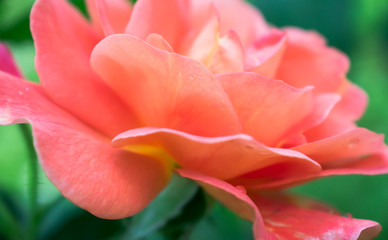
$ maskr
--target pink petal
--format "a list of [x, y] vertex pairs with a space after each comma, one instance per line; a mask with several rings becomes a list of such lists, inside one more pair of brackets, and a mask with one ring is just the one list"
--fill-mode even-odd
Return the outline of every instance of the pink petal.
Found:
[[272, 31], [258, 39], [248, 50], [247, 55], [247, 67], [248, 71], [255, 72], [266, 76], [272, 78], [276, 75], [277, 70], [282, 59], [286, 45], [286, 34], [282, 32], [276, 30], [272, 30]]
[[276, 78], [284, 81], [298, 88], [313, 85], [315, 93], [330, 92], [339, 92], [346, 82], [345, 75], [349, 67], [349, 62], [345, 55], [334, 49], [327, 47], [323, 38], [314, 32], [307, 32], [297, 29], [285, 29], [287, 34], [288, 42], [280, 65], [277, 71]]
[[144, 42], [128, 34], [113, 35], [104, 39], [97, 45], [92, 54], [91, 61], [92, 67], [121, 98], [128, 105], [144, 126], [166, 127], [202, 136], [219, 136], [240, 133], [240, 125], [234, 110], [227, 96], [218, 82], [204, 66], [193, 60], [155, 48]]
[[15, 123], [31, 123], [33, 129], [35, 146], [37, 150], [40, 162], [48, 177], [64, 196], [79, 206], [102, 218], [122, 218], [135, 214], [144, 208], [158, 193], [167, 183], [169, 176], [166, 168], [157, 160], [148, 157], [137, 155], [121, 149], [113, 148], [106, 139], [54, 104], [43, 92], [41, 86], [15, 78], [10, 75], [0, 72], [0, 123], [4, 125]]
[[220, 33], [219, 26], [219, 18], [216, 10], [214, 6], [211, 2], [197, 2], [201, 4], [201, 8], [195, 10], [199, 10], [190, 14], [192, 18], [190, 22], [191, 31], [185, 36], [181, 49], [177, 52], [193, 59], [201, 62], [206, 65], [209, 65], [211, 60], [212, 56], [217, 49], [219, 44], [218, 42]]
[[351, 83], [347, 82], [344, 91], [341, 101], [338, 102], [324, 121], [305, 132], [304, 136], [305, 135], [310, 142], [315, 141], [340, 134], [356, 127], [354, 121], [359, 119], [362, 115], [366, 107], [367, 101], [367, 96], [365, 92], [361, 89]]
[[319, 125], [327, 119], [332, 110], [335, 106], [341, 99], [340, 95], [335, 94], [331, 94], [327, 93], [328, 94], [319, 94], [313, 98], [313, 109], [309, 115], [304, 119], [297, 124], [293, 126], [289, 132], [285, 136], [281, 145], [280, 146], [284, 148], [289, 148], [304, 144], [308, 141], [304, 133], [315, 127]]
[[[374, 154], [380, 152], [384, 147], [384, 136], [362, 128], [356, 128], [342, 134], [328, 138], [298, 146], [292, 149], [303, 153], [320, 163], [324, 165], [329, 164], [334, 161], [336, 165], [349, 164], [351, 159], [359, 157], [368, 154]], [[339, 162], [340, 159], [346, 160], [346, 162]], [[326, 149], [330, 149], [330, 151], [326, 151]]]
[[372, 175], [388, 173], [388, 150], [385, 146], [383, 140], [383, 136], [361, 128], [356, 128], [342, 134], [315, 142], [309, 143], [293, 148], [293, 150], [298, 151], [308, 156], [321, 164], [323, 169], [320, 173], [308, 174], [304, 176], [281, 179], [270, 182], [264, 182], [259, 179], [255, 182], [251, 180], [249, 187], [264, 189], [265, 188], [271, 188], [288, 187], [322, 177], [333, 175], [342, 175], [355, 174]]
[[161, 35], [153, 33], [147, 36], [146, 41], [146, 42], [155, 47], [169, 52], [173, 52], [173, 50], [171, 46], [169, 44]]
[[327, 209], [322, 211], [325, 207], [321, 204], [309, 199], [307, 200], [299, 197], [276, 195], [261, 195], [257, 193], [250, 193], [249, 195], [258, 207], [268, 231], [269, 231], [280, 240], [318, 239], [344, 239], [348, 240], [365, 239], [372, 239], [378, 235], [381, 230], [381, 226], [377, 222], [366, 220], [355, 219], [351, 217], [343, 217], [337, 214], [333, 211], [328, 213]]
[[6, 72], [18, 77], [21, 77], [21, 73], [13, 59], [12, 55], [9, 50], [5, 44], [0, 43], [0, 71]]
[[36, 48], [36, 68], [42, 84], [48, 95], [59, 105], [79, 118], [106, 135], [111, 136], [130, 128], [134, 127], [135, 123], [126, 107], [103, 83], [95, 74], [90, 67], [89, 59], [91, 51], [98, 40], [93, 30], [78, 12], [64, 0], [37, 0], [34, 6], [31, 15], [31, 29], [35, 40]]
[[133, 9], [131, 19], [125, 31], [125, 32], [144, 40], [149, 34], [154, 33], [161, 35], [174, 49], [178, 48], [180, 42], [182, 37], [182, 33], [184, 33], [187, 27], [187, 11], [189, 4], [189, 0], [171, 0], [167, 1], [153, 0], [138, 0]]
[[280, 143], [286, 133], [291, 130], [294, 125], [297, 124], [309, 115], [312, 110], [312, 93], [311, 88], [297, 89], [288, 85], [281, 81], [267, 78], [261, 75], [253, 73], [234, 73], [228, 74], [217, 75], [217, 79], [221, 83], [232, 102], [233, 105], [236, 110], [243, 128], [243, 132], [252, 136], [257, 140], [269, 146], [275, 146]]
[[260, 13], [257, 9], [253, 7], [245, 1], [241, 0], [213, 0], [219, 15], [220, 19], [221, 36], [225, 35], [231, 30], [235, 31], [240, 38], [243, 46], [246, 47], [250, 46], [254, 41], [269, 30], [269, 27]]
[[335, 115], [336, 114], [340, 115], [345, 118], [349, 119], [350, 121], [354, 121], [359, 120], [359, 119], [363, 114], [365, 110], [367, 105], [368, 97], [364, 90], [363, 90], [357, 86], [351, 83], [348, 83], [348, 85], [345, 90], [343, 94], [342, 99], [336, 106], [333, 111]]
[[130, 2], [126, 0], [86, 0], [87, 7], [93, 23], [99, 31], [107, 36], [116, 33], [123, 33], [125, 30], [130, 18], [132, 8]]
[[325, 120], [320, 124], [306, 131], [304, 134], [306, 137], [308, 142], [314, 142], [323, 139], [338, 135], [353, 129], [358, 126], [352, 121], [351, 121], [342, 115], [336, 114], [329, 114]]
[[228, 179], [255, 170], [278, 164], [282, 164], [293, 167], [292, 171], [288, 170], [282, 172], [288, 176], [299, 176], [311, 173], [318, 173], [321, 169], [318, 164], [298, 152], [290, 150], [270, 148], [254, 140], [250, 137], [242, 134], [223, 137], [202, 137], [196, 136], [170, 129], [156, 128], [149, 127], [130, 130], [120, 134], [113, 140], [113, 145], [117, 147], [123, 147], [129, 149], [139, 146], [150, 146], [155, 148], [159, 148], [164, 151], [183, 168], [197, 171], [207, 175], [222, 179]]
[[209, 69], [214, 73], [244, 72], [244, 50], [238, 36], [235, 32], [231, 31], [226, 35], [218, 40], [218, 44], [217, 49], [211, 59], [208, 65]]
[[275, 240], [276, 238], [272, 236], [272, 234], [267, 231], [264, 225], [263, 220], [256, 206], [252, 201], [246, 194], [242, 188], [238, 188], [231, 185], [221, 180], [214, 178], [192, 171], [184, 169], [179, 169], [175, 171], [177, 171], [181, 176], [192, 179], [199, 183], [207, 192], [241, 217], [245, 219], [253, 222], [253, 230], [255, 239], [260, 240]]

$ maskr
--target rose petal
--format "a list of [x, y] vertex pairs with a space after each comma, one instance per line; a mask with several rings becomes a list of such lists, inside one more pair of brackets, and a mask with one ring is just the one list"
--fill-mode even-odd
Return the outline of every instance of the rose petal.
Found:
[[128, 34], [110, 36], [101, 41], [94, 50], [91, 57], [92, 66], [108, 84], [128, 105], [144, 126], [165, 127], [203, 136], [219, 136], [240, 133], [240, 125], [234, 110], [229, 100], [221, 86], [207, 69], [197, 62], [187, 58], [155, 48]]
[[347, 81], [345, 75], [349, 67], [349, 62], [345, 55], [334, 49], [327, 47], [323, 38], [314, 32], [307, 32], [297, 29], [290, 28], [285, 30], [287, 34], [288, 41], [287, 46], [283, 55], [281, 63], [277, 71], [276, 78], [284, 81], [298, 88], [313, 85], [315, 93], [330, 92], [340, 92]]
[[244, 132], [252, 136], [257, 140], [269, 146], [277, 146], [283, 138], [286, 133], [291, 130], [293, 126], [297, 124], [309, 115], [312, 109], [312, 88], [298, 89], [288, 85], [281, 81], [267, 78], [261, 75], [253, 73], [233, 73], [217, 75], [217, 79], [223, 86], [238, 114]]
[[130, 2], [126, 0], [86, 0], [87, 7], [93, 23], [98, 30], [106, 36], [116, 33], [123, 33], [125, 30], [130, 18], [132, 8]]
[[372, 239], [378, 235], [381, 230], [381, 226], [376, 222], [367, 220], [355, 219], [351, 217], [344, 217], [340, 216], [334, 212], [321, 211], [323, 204], [315, 203], [311, 200], [307, 200], [299, 197], [276, 194], [271, 196], [265, 195], [261, 195], [257, 193], [248, 193], [253, 201], [258, 207], [267, 229], [280, 240], [315, 239], [346, 239], [350, 240], [363, 239]]
[[44, 122], [36, 122], [32, 124], [41, 165], [48, 177], [64, 196], [82, 208], [101, 218], [116, 219], [132, 216], [146, 207], [166, 185], [169, 178], [169, 174], [163, 163], [146, 156], [134, 154], [124, 150], [113, 148], [107, 143], [68, 128]]
[[[235, 31], [240, 38], [243, 46], [246, 47], [250, 46], [254, 41], [269, 30], [269, 28], [263, 17], [258, 10], [245, 1], [241, 0], [213, 0], [217, 10], [220, 17], [220, 31], [222, 37], [231, 30]], [[245, 14], [242, 18], [241, 13]]]
[[186, 32], [188, 18], [187, 11], [189, 4], [189, 0], [171, 0], [167, 1], [153, 0], [138, 0], [133, 9], [131, 19], [125, 31], [125, 32], [135, 36], [141, 39], [145, 39], [149, 34], [154, 33], [161, 35], [172, 46], [175, 51], [178, 47], [182, 37], [182, 33]]
[[341, 116], [350, 120], [351, 121], [355, 121], [359, 119], [363, 114], [365, 110], [367, 105], [368, 97], [364, 90], [363, 90], [357, 86], [351, 83], [348, 83], [348, 85], [344, 93], [343, 92], [342, 100], [336, 106], [333, 110], [333, 113]]
[[258, 39], [247, 51], [247, 67], [248, 71], [255, 72], [266, 76], [272, 79], [276, 74], [277, 70], [282, 59], [286, 46], [286, 42], [287, 38], [285, 33], [276, 30], [272, 30], [272, 31]]
[[12, 55], [9, 50], [5, 44], [0, 43], [0, 71], [6, 72], [18, 77], [21, 77], [21, 73], [13, 59]]
[[112, 148], [107, 140], [61, 109], [45, 96], [40, 86], [15, 78], [10, 75], [0, 72], [0, 124], [5, 125], [15, 123], [31, 123], [33, 129], [35, 146], [42, 166], [48, 177], [64, 196], [79, 206], [102, 218], [122, 218], [135, 214], [144, 208], [168, 182], [169, 174], [163, 164], [157, 160], [144, 156], [137, 155], [124, 150]]
[[197, 1], [201, 4], [201, 8], [194, 7], [198, 12], [191, 12], [190, 14], [192, 18], [190, 20], [191, 33], [186, 35], [182, 47], [178, 52], [179, 53], [193, 59], [201, 62], [208, 66], [217, 48], [220, 34], [219, 25], [219, 19], [217, 11], [213, 3], [204, 1], [205, 2]]
[[126, 107], [103, 83], [95, 74], [90, 67], [89, 58], [92, 49], [99, 40], [93, 30], [78, 12], [64, 0], [37, 0], [33, 8], [31, 15], [31, 28], [33, 36], [35, 40], [36, 51], [36, 68], [42, 84], [46, 92], [55, 102], [87, 123], [109, 136], [115, 135], [117, 133], [136, 126], [133, 119]]
[[[348, 160], [368, 154], [374, 154], [380, 152], [384, 147], [384, 136], [362, 128], [356, 128], [339, 135], [335, 136], [318, 141], [304, 144], [293, 148], [295, 150], [303, 153], [320, 163], [324, 165], [333, 161], [340, 166], [340, 159]], [[330, 149], [330, 151], [325, 151], [325, 149]], [[343, 163], [347, 165], [349, 162]]]
[[265, 182], [258, 180], [249, 182], [249, 187], [262, 189], [273, 188], [288, 187], [322, 177], [334, 175], [342, 175], [355, 174], [372, 175], [388, 173], [388, 150], [384, 145], [383, 136], [361, 128], [356, 128], [343, 134], [315, 142], [309, 143], [293, 148], [293, 149], [305, 154], [321, 164], [323, 169], [320, 173], [297, 177], [292, 177], [285, 179], [281, 179], [270, 182]]
[[304, 132], [304, 136], [306, 137], [308, 142], [313, 142], [338, 135], [339, 135], [347, 131], [349, 131], [357, 127], [357, 125], [352, 121], [342, 115], [338, 114], [329, 114], [325, 120], [320, 124]]
[[250, 137], [242, 134], [223, 137], [200, 137], [169, 129], [157, 128], [148, 128], [150, 127], [130, 130], [120, 134], [113, 139], [113, 145], [119, 147], [125, 147], [129, 149], [139, 146], [150, 146], [164, 150], [183, 168], [195, 170], [211, 176], [223, 179], [231, 178], [258, 169], [278, 164], [283, 164], [294, 167], [293, 171], [287, 170], [287, 172], [282, 171], [289, 176], [296, 176], [305, 175], [309, 173], [316, 173], [320, 171], [320, 166], [316, 163], [298, 152], [285, 149], [270, 148], [254, 140]]
[[178, 169], [176, 170], [181, 176], [192, 179], [199, 183], [207, 192], [241, 217], [248, 220], [253, 222], [253, 230], [255, 239], [260, 240], [275, 240], [271, 233], [267, 231], [264, 225], [263, 220], [256, 206], [252, 201], [246, 194], [243, 189], [235, 187], [221, 180], [214, 178], [192, 171], [184, 169]]
[[211, 59], [208, 65], [209, 69], [214, 73], [244, 72], [244, 50], [238, 36], [234, 31], [230, 31], [225, 36], [218, 40], [218, 44], [217, 49]]
[[280, 146], [284, 148], [289, 148], [300, 145], [304, 144], [308, 141], [304, 133], [315, 127], [319, 125], [327, 119], [332, 110], [341, 99], [341, 97], [337, 94], [332, 94], [326, 93], [328, 94], [319, 94], [313, 98], [313, 109], [309, 115], [304, 119], [297, 124], [293, 126], [290, 130], [285, 136], [282, 143]]
[[151, 34], [147, 36], [146, 41], [148, 43], [155, 47], [169, 52], [173, 52], [173, 50], [171, 46], [169, 44], [161, 35], [153, 33], [151, 33]]

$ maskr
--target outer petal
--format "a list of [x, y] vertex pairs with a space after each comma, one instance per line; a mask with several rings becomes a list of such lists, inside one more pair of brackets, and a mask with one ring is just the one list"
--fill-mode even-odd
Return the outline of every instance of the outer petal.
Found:
[[326, 47], [324, 38], [313, 32], [307, 32], [297, 29], [285, 29], [288, 39], [288, 43], [280, 65], [277, 71], [276, 78], [284, 81], [296, 87], [301, 87], [313, 85], [315, 93], [330, 92], [336, 92], [340, 93], [347, 81], [346, 80], [345, 75], [349, 67], [349, 62], [345, 55], [334, 49]]
[[131, 19], [127, 27], [125, 32], [135, 36], [144, 40], [150, 33], [155, 33], [160, 35], [167, 40], [174, 50], [178, 49], [182, 37], [182, 33], [185, 33], [187, 26], [187, 11], [189, 4], [189, 0], [171, 0], [167, 1], [153, 0], [139, 0], [135, 5], [132, 14]]
[[244, 132], [254, 137], [259, 141], [269, 146], [276, 146], [282, 140], [286, 133], [292, 129], [297, 124], [309, 115], [312, 110], [312, 93], [311, 88], [297, 89], [279, 80], [270, 79], [258, 74], [252, 73], [233, 73], [227, 74], [217, 75], [217, 79], [223, 86], [238, 114]]
[[115, 149], [111, 147], [108, 141], [84, 125], [71, 115], [59, 108], [46, 97], [39, 85], [29, 83], [0, 72], [0, 124], [7, 124], [27, 122], [32, 124], [34, 135], [34, 141], [41, 165], [48, 177], [64, 196], [68, 198], [77, 205], [100, 217], [107, 218], [122, 218], [135, 214], [144, 208], [158, 193], [166, 184], [168, 180], [168, 174], [163, 166], [159, 161], [144, 156], [140, 156], [120, 149]]
[[21, 75], [20, 71], [14, 61], [12, 56], [10, 52], [5, 44], [0, 43], [0, 71], [6, 72], [11, 74], [15, 76], [21, 77]]
[[258, 207], [267, 229], [280, 240], [320, 239], [326, 240], [343, 239], [343, 240], [372, 239], [378, 235], [381, 230], [381, 226], [374, 221], [355, 219], [351, 217], [344, 217], [340, 216], [333, 211], [322, 211], [323, 205], [315, 202], [298, 197], [276, 194], [278, 195], [269, 196], [252, 193], [247, 193]]
[[126, 0], [86, 0], [87, 7], [93, 23], [100, 32], [106, 35], [117, 33], [123, 33], [125, 30], [130, 18], [132, 8], [130, 2]]
[[[349, 165], [352, 161], [357, 161], [361, 156], [373, 154], [381, 152], [384, 148], [384, 136], [375, 133], [363, 128], [356, 128], [340, 135], [309, 143], [293, 148], [295, 150], [303, 153], [320, 163], [325, 165], [328, 164], [334, 164], [329, 168], [339, 167], [342, 165]], [[330, 151], [325, 150], [330, 148]]]
[[89, 58], [92, 49], [99, 40], [93, 30], [78, 12], [73, 8], [64, 0], [37, 0], [34, 6], [31, 15], [31, 28], [36, 46], [36, 67], [41, 82], [47, 93], [55, 102], [87, 123], [109, 136], [114, 135], [124, 130], [132, 128], [135, 124], [126, 107], [103, 83], [95, 74], [90, 67]]
[[113, 145], [119, 147], [124, 147], [128, 149], [136, 149], [143, 146], [150, 146], [155, 148], [159, 148], [165, 151], [181, 166], [186, 169], [191, 169], [221, 179], [227, 179], [258, 169], [280, 164], [285, 167], [279, 170], [277, 174], [285, 176], [300, 176], [312, 173], [316, 173], [320, 171], [320, 166], [303, 155], [295, 151], [271, 148], [259, 143], [246, 135], [235, 135], [223, 137], [200, 137], [169, 129], [155, 128], [139, 128], [119, 134], [113, 141]]
[[241, 217], [248, 220], [253, 222], [253, 229], [255, 240], [275, 240], [276, 238], [270, 233], [266, 229], [264, 225], [263, 220], [256, 206], [252, 201], [246, 194], [243, 188], [237, 188], [223, 181], [185, 169], [178, 169], [177, 171], [181, 176], [186, 177], [192, 179], [196, 181], [210, 194]]
[[[322, 164], [323, 170], [319, 173], [293, 178], [294, 177], [281, 179], [270, 182], [265, 182], [258, 180], [249, 182], [249, 187], [262, 189], [271, 188], [288, 187], [322, 177], [333, 175], [359, 174], [372, 175], [388, 173], [388, 150], [384, 145], [383, 136], [369, 131], [365, 129], [357, 128], [337, 136], [331, 137], [317, 142], [309, 143], [293, 148], [293, 149], [303, 153]], [[236, 185], [242, 181], [235, 181]]]
[[145, 126], [164, 127], [175, 129], [202, 136], [218, 136], [240, 133], [240, 125], [234, 110], [227, 96], [221, 86], [204, 66], [193, 60], [155, 48], [144, 42], [127, 34], [125, 35], [113, 35], [100, 42], [93, 51], [91, 59], [92, 66], [111, 87], [127, 104]]

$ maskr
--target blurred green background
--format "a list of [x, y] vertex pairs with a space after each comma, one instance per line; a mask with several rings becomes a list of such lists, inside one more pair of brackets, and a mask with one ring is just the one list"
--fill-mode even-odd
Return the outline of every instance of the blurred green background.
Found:
[[[251, 0], [263, 13], [268, 21], [277, 26], [297, 26], [318, 31], [327, 38], [329, 44], [342, 50], [350, 57], [352, 66], [348, 77], [367, 91], [370, 99], [369, 107], [364, 117], [359, 121], [359, 125], [380, 133], [388, 134], [388, 40], [388, 0]], [[111, 221], [98, 219], [64, 200], [44, 176], [39, 167], [29, 160], [34, 154], [25, 136], [29, 137], [28, 126], [8, 126], [0, 128], [0, 239], [27, 239], [37, 233], [40, 239], [112, 239], [118, 231], [125, 232], [125, 221]], [[342, 176], [323, 179], [292, 189], [292, 191], [315, 197], [329, 203], [344, 213], [351, 213], [354, 217], [376, 220], [384, 227], [379, 239], [388, 239], [388, 175], [382, 176]], [[33, 64], [34, 50], [29, 28], [29, 12], [34, 0], [0, 0], [0, 40], [9, 44], [26, 77], [34, 81], [38, 80]], [[211, 239], [244, 239], [238, 234], [249, 229], [249, 224], [239, 220], [227, 210], [218, 205], [212, 214], [224, 214], [225, 218], [222, 223], [217, 222], [220, 231], [229, 232], [221, 237]], [[211, 219], [207, 218], [203, 222], [200, 229], [208, 232], [207, 226]], [[83, 1], [73, 0], [75, 4], [84, 9]], [[197, 192], [195, 196], [205, 202], [206, 198]], [[155, 234], [150, 239], [163, 239]], [[39, 222], [39, 229], [35, 226], [30, 222]], [[31, 170], [38, 168], [38, 176]], [[17, 233], [21, 228], [26, 233]], [[37, 180], [37, 188], [32, 184]]]

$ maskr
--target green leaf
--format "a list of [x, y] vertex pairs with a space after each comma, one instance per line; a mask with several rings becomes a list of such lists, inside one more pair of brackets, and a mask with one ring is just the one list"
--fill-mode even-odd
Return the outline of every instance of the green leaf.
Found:
[[39, 82], [39, 78], [36, 72], [34, 63], [35, 51], [34, 45], [32, 41], [26, 41], [22, 43], [15, 43], [11, 42], [10, 41], [9, 46], [13, 55], [18, 66], [21, 70], [25, 78], [31, 81], [38, 82]]
[[107, 220], [96, 217], [84, 210], [79, 208], [69, 201], [62, 197], [55, 203], [54, 203], [42, 217], [40, 224], [40, 230], [38, 239], [43, 240], [68, 240], [66, 239], [78, 240], [91, 239], [96, 240], [117, 239], [116, 235], [124, 230], [121, 221], [117, 220]]
[[21, 233], [19, 224], [17, 219], [11, 209], [13, 207], [6, 203], [0, 195], [0, 239], [6, 238], [7, 239], [12, 240], [16, 240], [21, 238]]
[[3, 28], [7, 28], [22, 20], [23, 18], [27, 16], [28, 17], [30, 10], [35, 0], [4, 0], [0, 1], [0, 20], [2, 27]]
[[17, 199], [22, 200], [21, 202], [27, 202], [27, 193], [28, 183], [27, 185], [28, 177], [26, 173], [28, 169], [28, 156], [27, 149], [23, 141], [23, 137], [19, 128], [20, 127], [13, 125], [15, 126], [0, 126], [0, 169], [3, 169], [4, 173], [0, 174], [0, 186], [5, 192], [10, 193]]
[[150, 205], [141, 212], [132, 218], [129, 231], [123, 239], [140, 239], [163, 227], [169, 220], [177, 216], [183, 208], [192, 198], [195, 194], [198, 188], [198, 186], [192, 181], [174, 174], [169, 184]]
[[216, 203], [213, 208], [209, 215], [201, 220], [196, 226], [191, 233], [189, 240], [203, 239], [226, 240], [236, 240], [234, 239], [248, 240], [253, 239], [252, 228], [252, 223], [242, 219], [234, 213], [219, 203]]

